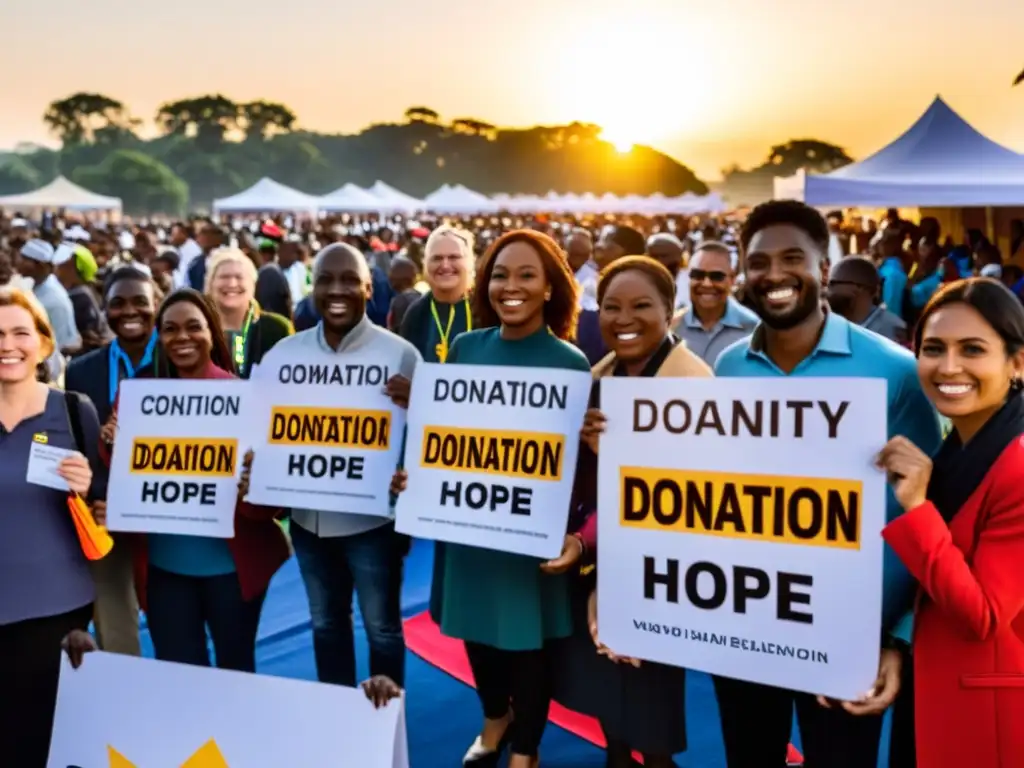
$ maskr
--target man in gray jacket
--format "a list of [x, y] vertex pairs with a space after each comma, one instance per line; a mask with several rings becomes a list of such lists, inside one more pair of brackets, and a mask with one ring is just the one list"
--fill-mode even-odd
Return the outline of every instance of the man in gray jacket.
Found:
[[[410, 539], [395, 532], [393, 519], [293, 508], [291, 538], [309, 600], [318, 680], [327, 683], [356, 686], [356, 668], [351, 603], [355, 591], [369, 640], [371, 675], [385, 675], [404, 687], [405, 644], [400, 609], [400, 596], [404, 555], [408, 554]], [[312, 301], [321, 319], [316, 326], [280, 341], [273, 351], [301, 357], [306, 349], [311, 359], [326, 354], [397, 361], [398, 373], [387, 382], [387, 391], [396, 405], [407, 406], [410, 380], [421, 356], [412, 344], [368, 320], [365, 307], [372, 294], [371, 274], [365, 258], [350, 245], [332, 243], [317, 254], [313, 267]]]

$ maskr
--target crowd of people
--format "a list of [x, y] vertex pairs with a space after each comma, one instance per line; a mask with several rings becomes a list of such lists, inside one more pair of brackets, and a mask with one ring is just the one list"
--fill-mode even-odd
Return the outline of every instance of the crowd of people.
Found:
[[[255, 673], [256, 632], [269, 581], [293, 551], [307, 592], [318, 680], [326, 684], [357, 684], [351, 600], [358, 599], [370, 647], [369, 698], [382, 707], [405, 686], [405, 648], [399, 604], [403, 561], [411, 542], [386, 519], [248, 504], [250, 454], [239, 485], [233, 539], [116, 534], [112, 553], [90, 564], [82, 554], [63, 493], [26, 481], [26, 461], [35, 436], [76, 452], [58, 471], [104, 522], [107, 470], [117, 435], [118, 384], [128, 378], [245, 379], [274, 345], [287, 344], [298, 354], [399, 354], [403, 362], [386, 388], [395, 405], [405, 408], [419, 362], [587, 370], [594, 374], [562, 554], [552, 561], [437, 542], [430, 611], [444, 634], [464, 642], [481, 704], [481, 729], [469, 735], [464, 766], [491, 766], [508, 751], [510, 768], [535, 768], [552, 699], [597, 718], [607, 739], [607, 766], [630, 767], [636, 750], [652, 768], [666, 768], [686, 747], [685, 670], [623, 657], [602, 643], [594, 586], [602, 568], [596, 532], [598, 456], [605, 425], [599, 384], [604, 377], [874, 377], [887, 381], [889, 443], [878, 446], [878, 464], [889, 480], [880, 665], [876, 685], [859, 700], [842, 702], [719, 676], [714, 681], [729, 768], [783, 766], [795, 707], [807, 766], [867, 768], [878, 762], [884, 713], [894, 708], [889, 766], [1023, 768], [1024, 747], [1024, 494], [1016, 474], [1024, 468], [1024, 306], [1019, 302], [1021, 270], [980, 239], [967, 250], [946, 242], [934, 221], [904, 222], [893, 211], [854, 246], [839, 214], [824, 217], [804, 204], [779, 201], [761, 205], [744, 218], [622, 220], [495, 217], [457, 221], [268, 221], [145, 223], [114, 229], [18, 216], [4, 220], [0, 307], [0, 475], [3, 485], [0, 597], [0, 693], [12, 712], [0, 721], [0, 752], [16, 768], [45, 768], [62, 644], [78, 663], [93, 643], [107, 651], [140, 655], [139, 610], [145, 611], [157, 659], [209, 666], [208, 629], [218, 667]], [[406, 493], [407, 476], [397, 468], [388, 491]]]

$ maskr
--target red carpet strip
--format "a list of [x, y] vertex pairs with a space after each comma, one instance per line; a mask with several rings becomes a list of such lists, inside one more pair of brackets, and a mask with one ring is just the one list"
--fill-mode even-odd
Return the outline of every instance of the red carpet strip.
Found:
[[[428, 613], [424, 612], [405, 621], [405, 636], [408, 649], [428, 663], [440, 669], [470, 687], [474, 686], [473, 676], [462, 643], [442, 635]], [[552, 702], [549, 717], [550, 722], [601, 748], [606, 746], [600, 726], [595, 719], [572, 711]], [[787, 761], [790, 766], [803, 765], [802, 755], [790, 744]]]

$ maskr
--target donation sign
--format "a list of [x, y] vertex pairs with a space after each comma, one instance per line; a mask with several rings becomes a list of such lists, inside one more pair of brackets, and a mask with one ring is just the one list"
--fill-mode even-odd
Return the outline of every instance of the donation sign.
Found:
[[288, 353], [286, 346], [278, 356], [272, 353], [262, 361], [250, 403], [252, 426], [259, 430], [247, 500], [263, 505], [387, 517], [391, 517], [389, 493], [390, 483], [401, 456], [401, 447], [405, 424], [405, 409], [395, 406], [383, 390], [388, 379], [398, 373], [398, 361], [388, 364], [352, 356], [339, 363], [337, 356]]
[[77, 671], [63, 658], [47, 768], [336, 768], [341, 765], [363, 768], [409, 768], [403, 697], [395, 699], [377, 711], [360, 689], [96, 652], [86, 654]]
[[174, 534], [229, 538], [234, 537], [234, 516], [238, 493], [237, 485], [244, 448], [239, 446], [239, 436], [243, 431], [242, 400], [247, 391], [247, 382], [235, 380], [129, 379], [121, 383], [118, 401], [117, 430], [111, 463], [107, 501], [107, 526], [110, 531]]
[[602, 379], [602, 410], [607, 418], [607, 431], [600, 439], [598, 492], [600, 559], [598, 570], [599, 637], [615, 653], [738, 679], [853, 700], [871, 688], [877, 676], [881, 630], [883, 541], [880, 534], [886, 518], [885, 476], [873, 463], [886, 441], [886, 382], [876, 379], [744, 378], [704, 379]]
[[413, 380], [404, 466], [409, 474], [408, 491], [400, 495], [396, 510], [396, 530], [413, 536], [544, 558], [559, 556], [565, 535], [583, 416], [588, 402], [591, 380], [589, 373], [557, 369], [447, 364], [423, 364]]

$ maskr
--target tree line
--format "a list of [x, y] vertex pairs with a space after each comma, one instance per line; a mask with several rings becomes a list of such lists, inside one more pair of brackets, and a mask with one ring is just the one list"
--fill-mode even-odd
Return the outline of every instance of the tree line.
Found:
[[600, 126], [584, 123], [516, 129], [499, 127], [473, 117], [444, 120], [436, 111], [420, 105], [407, 110], [401, 122], [374, 124], [353, 135], [319, 133], [299, 128], [296, 114], [285, 104], [264, 100], [237, 102], [219, 93], [163, 103], [152, 118], [159, 135], [146, 139], [140, 133], [141, 123], [122, 102], [101, 93], [76, 93], [50, 103], [42, 119], [61, 144], [59, 151], [34, 146], [6, 156], [0, 163], [0, 195], [33, 189], [62, 174], [93, 191], [121, 197], [129, 213], [176, 213], [208, 207], [213, 199], [236, 193], [265, 176], [312, 194], [324, 194], [349, 181], [365, 187], [380, 179], [415, 196], [423, 196], [445, 183], [460, 183], [484, 193], [544, 194], [549, 191], [627, 194], [706, 194], [708, 187], [689, 168], [662, 152], [641, 145], [624, 154], [600, 138]]

